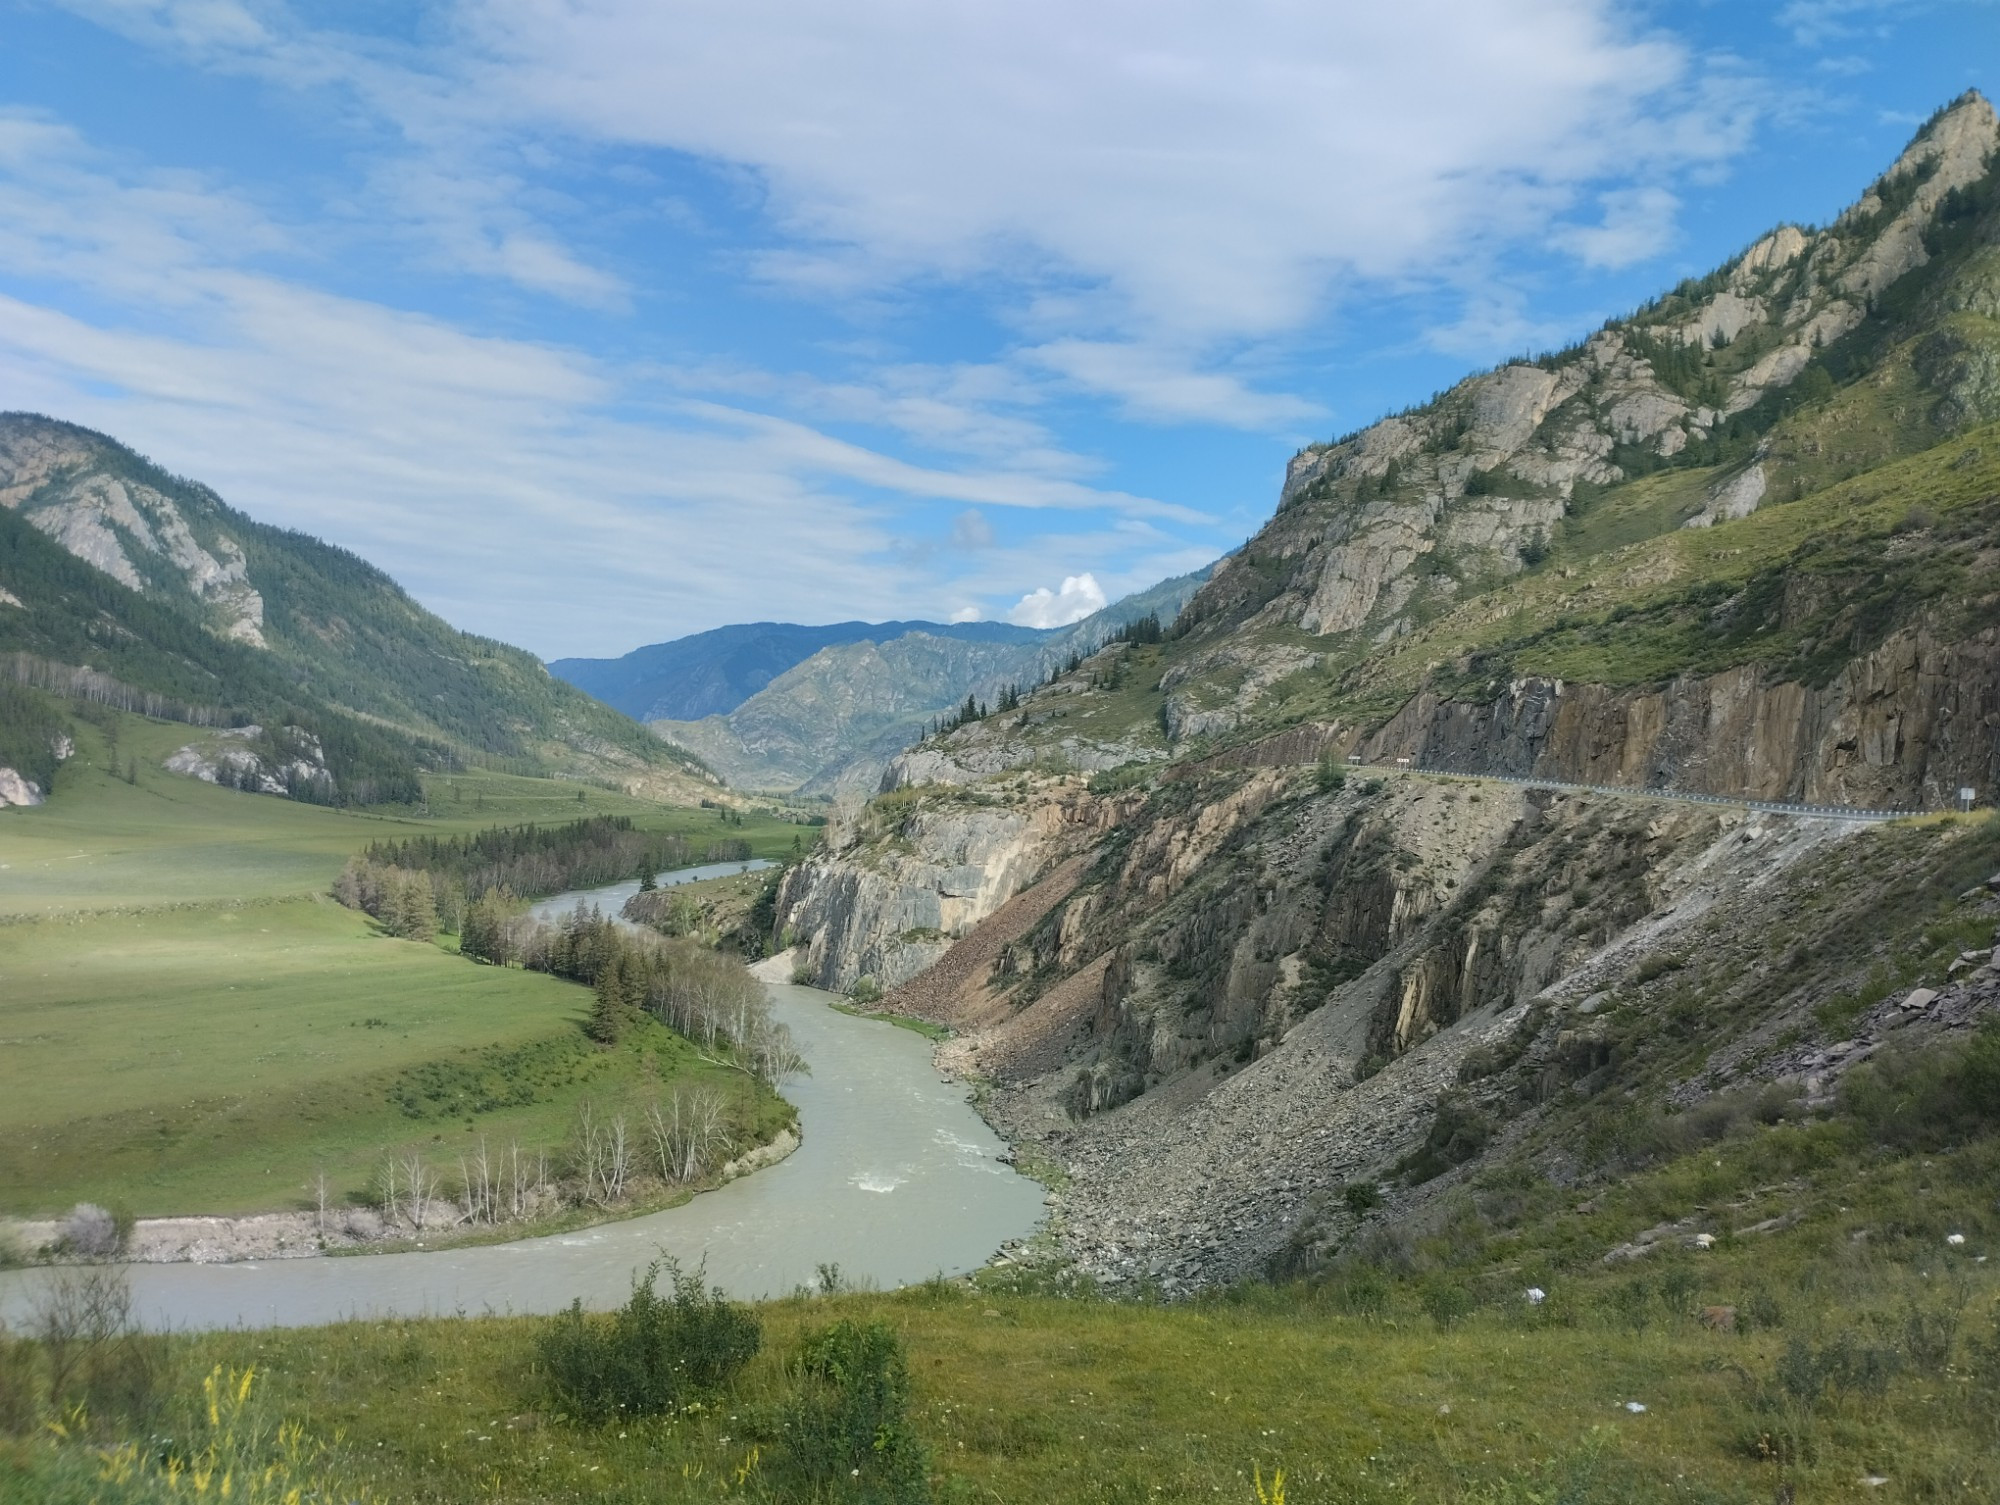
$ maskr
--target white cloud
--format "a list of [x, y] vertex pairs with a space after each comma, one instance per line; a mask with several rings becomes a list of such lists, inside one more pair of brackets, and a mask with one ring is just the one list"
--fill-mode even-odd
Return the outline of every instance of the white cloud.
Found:
[[1555, 240], [1588, 266], [1603, 268], [1624, 268], [1664, 251], [1671, 241], [1680, 201], [1673, 193], [1661, 187], [1637, 187], [1606, 192], [1597, 197], [1603, 214], [1598, 225], [1569, 225], [1558, 229]]
[[464, 71], [496, 120], [538, 119], [591, 139], [661, 147], [755, 170], [792, 245], [774, 248], [765, 269], [824, 296], [923, 273], [954, 277], [1001, 272], [1072, 318], [1080, 309], [1123, 338], [1202, 340], [1279, 332], [1352, 278], [1399, 278], [1457, 263], [1480, 237], [1534, 235], [1584, 191], [1728, 157], [1743, 144], [1744, 108], [1717, 109], [1680, 44], [1630, 29], [1610, 0], [1414, 0], [1392, 6], [1258, 0], [1224, 8], [1185, 0], [972, 0], [951, 6], [892, 0], [804, 8], [778, 0], [567, 0], [465, 0], [462, 35], [484, 55]]
[[1023, 596], [1007, 615], [1007, 620], [1013, 624], [1044, 629], [1068, 625], [1102, 609], [1107, 603], [1106, 594], [1090, 572], [1065, 577], [1056, 591], [1041, 587]]
[[[1035, 339], [1104, 340], [1197, 355], [1213, 341], [1277, 335], [1363, 281], [1433, 275], [1487, 259], [1500, 243], [1538, 243], [1580, 198], [1726, 160], [1744, 145], [1755, 95], [1662, 33], [1639, 30], [1618, 0], [1407, 0], [1395, 5], [1258, 0], [1222, 7], [1190, 0], [861, 0], [835, 7], [760, 0], [456, 0], [431, 45], [368, 43], [300, 23], [275, 4], [249, 7], [226, 0], [69, 0], [88, 15], [180, 54], [296, 87], [341, 86], [403, 134], [410, 155], [386, 173], [426, 185], [401, 205], [469, 266], [565, 296], [604, 301], [622, 290], [534, 227], [508, 182], [555, 128], [575, 142], [663, 148], [741, 175], [786, 239], [751, 253], [764, 274], [811, 298], [841, 298], [937, 275], [1011, 286], [1010, 312]], [[1109, 389], [1144, 413], [1239, 412], [1220, 421], [1263, 425], [1257, 393], [1185, 385], [1186, 357], [1153, 384], [1114, 372]], [[1809, 30], [1892, 0], [1792, 0], [1786, 23]]]
[[1021, 358], [1054, 371], [1086, 391], [1118, 399], [1128, 416], [1162, 422], [1204, 422], [1255, 430], [1279, 429], [1323, 418], [1323, 407], [1291, 395], [1256, 392], [1232, 375], [1194, 370], [1185, 354], [1129, 343], [1070, 339], [1049, 342], [1024, 351]]
[[967, 605], [954, 610], [947, 620], [952, 623], [968, 623], [982, 620], [982, 613], [976, 605]]
[[[1046, 512], [1062, 538], [1101, 515], [1201, 521], [1201, 514], [1048, 474], [917, 466], [793, 421], [708, 400], [658, 395], [653, 371], [633, 371], [558, 345], [474, 334], [437, 319], [319, 291], [228, 263], [241, 246], [282, 246], [285, 236], [246, 207], [196, 183], [124, 179], [96, 162], [75, 136], [45, 121], [0, 116], [0, 266], [80, 286], [88, 317], [0, 294], [0, 406], [48, 411], [111, 432], [179, 472], [200, 477], [254, 517], [320, 534], [378, 561], [453, 622], [550, 653], [595, 652], [766, 613], [772, 600], [803, 620], [948, 611], [983, 593], [896, 554], [904, 510], [957, 501], [964, 540], [974, 543], [988, 507]], [[1121, 558], [1154, 546], [1141, 523]], [[1033, 565], [1014, 558], [1008, 584], [1034, 578]]]

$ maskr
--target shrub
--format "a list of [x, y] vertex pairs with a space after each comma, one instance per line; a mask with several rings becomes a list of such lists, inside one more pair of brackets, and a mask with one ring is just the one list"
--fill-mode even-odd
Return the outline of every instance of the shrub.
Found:
[[36, 1374], [35, 1355], [31, 1345], [11, 1335], [0, 1325], [0, 1436], [24, 1434], [32, 1428], [36, 1418]]
[[1379, 1187], [1374, 1181], [1359, 1181], [1346, 1184], [1340, 1192], [1341, 1199], [1349, 1211], [1360, 1217], [1382, 1204], [1383, 1198]]
[[123, 1271], [112, 1266], [63, 1269], [41, 1294], [30, 1325], [45, 1365], [48, 1406], [59, 1416], [80, 1411], [94, 1425], [110, 1427], [120, 1421], [142, 1422], [152, 1416], [157, 1398], [159, 1342], [140, 1333], [133, 1318], [130, 1286]]
[[781, 1446], [773, 1469], [794, 1488], [785, 1498], [866, 1502], [870, 1505], [921, 1505], [929, 1500], [928, 1453], [906, 1419], [910, 1382], [901, 1342], [887, 1324], [844, 1321], [808, 1337], [802, 1351], [799, 1388], [785, 1410]]
[[71, 1252], [88, 1258], [108, 1258], [120, 1253], [122, 1242], [118, 1220], [113, 1213], [101, 1206], [91, 1203], [78, 1203], [63, 1220], [61, 1242]]
[[1908, 1148], [1935, 1148], [1959, 1142], [2000, 1122], [2000, 1020], [1988, 1019], [1968, 1043], [1955, 1048], [1884, 1052], [1846, 1077], [1841, 1092], [1842, 1104], [1878, 1142]]
[[[664, 1413], [693, 1396], [723, 1388], [761, 1348], [761, 1327], [749, 1310], [727, 1301], [720, 1290], [706, 1286], [701, 1269], [686, 1273], [672, 1259], [661, 1259], [636, 1279], [626, 1306], [604, 1318], [584, 1313], [580, 1301], [554, 1319], [537, 1341], [537, 1356], [551, 1390], [572, 1415], [589, 1420]], [[663, 1269], [672, 1278], [672, 1296], [662, 1297], [654, 1288]]]
[[1635, 976], [1636, 981], [1643, 984], [1684, 968], [1687, 964], [1683, 957], [1669, 953], [1654, 953], [1646, 958], [1637, 969]]
[[871, 975], [863, 975], [849, 988], [849, 997], [857, 1005], [870, 1006], [880, 1001], [883, 996], [883, 990], [878, 980]]
[[1474, 1303], [1470, 1292], [1464, 1285], [1448, 1281], [1435, 1281], [1426, 1285], [1421, 1293], [1420, 1300], [1424, 1310], [1440, 1328], [1450, 1329], [1471, 1313]]
[[1350, 1270], [1339, 1284], [1333, 1288], [1331, 1299], [1340, 1310], [1357, 1316], [1378, 1317], [1386, 1312], [1390, 1303], [1391, 1291], [1390, 1282], [1377, 1270], [1364, 1265]]
[[1413, 1183], [1424, 1182], [1470, 1160], [1480, 1153], [1491, 1140], [1494, 1130], [1491, 1121], [1475, 1107], [1461, 1098], [1448, 1094], [1438, 1101], [1432, 1126], [1423, 1144], [1396, 1164], [1395, 1173], [1406, 1177]]

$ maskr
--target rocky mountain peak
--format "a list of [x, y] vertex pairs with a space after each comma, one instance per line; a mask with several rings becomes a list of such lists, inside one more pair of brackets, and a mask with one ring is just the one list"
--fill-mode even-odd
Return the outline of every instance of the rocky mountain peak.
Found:
[[[1978, 385], [1981, 362], [1922, 345], [1950, 304], [1911, 290], [1991, 277], [1971, 241], [1944, 233], [1969, 217], [1988, 217], [2000, 123], [1986, 98], [1971, 91], [1937, 114], [1855, 204], [1824, 230], [1781, 224], [1709, 276], [1692, 280], [1568, 349], [1475, 375], [1426, 404], [1292, 458], [1273, 521], [1201, 591], [1188, 612], [1206, 638], [1300, 630], [1313, 637], [1389, 642], [1440, 611], [1532, 566], [1604, 493], [1665, 469], [1704, 473], [1704, 483], [1665, 526], [1713, 526], [1815, 482], [1809, 475], [1779, 473], [1789, 417], [1864, 374], [1902, 369], [1943, 398], [1928, 431], [1903, 437], [1916, 448], [1984, 414], [1984, 399], [1957, 400], [1951, 383]], [[1939, 276], [1912, 278], [1942, 255], [1948, 263]], [[1200, 678], [1200, 664], [1182, 664], [1180, 678]], [[1956, 306], [1983, 306], [1959, 293]]]

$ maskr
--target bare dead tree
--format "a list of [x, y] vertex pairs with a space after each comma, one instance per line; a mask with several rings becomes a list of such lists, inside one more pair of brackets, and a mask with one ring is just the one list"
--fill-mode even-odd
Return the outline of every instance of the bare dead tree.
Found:
[[518, 1140], [510, 1142], [508, 1165], [510, 1193], [510, 1216], [517, 1220], [525, 1215], [528, 1190], [527, 1171], [522, 1158]]
[[621, 1114], [615, 1116], [607, 1134], [605, 1161], [605, 1189], [607, 1200], [615, 1201], [622, 1198], [630, 1174], [632, 1157], [628, 1142], [626, 1120]]
[[60, 1414], [76, 1411], [99, 1423], [142, 1417], [152, 1405], [157, 1388], [156, 1347], [141, 1335], [134, 1318], [130, 1286], [125, 1272], [117, 1267], [101, 1266], [61, 1270], [41, 1293], [30, 1327], [40, 1344], [48, 1376], [50, 1405]]
[[718, 1164], [730, 1145], [726, 1106], [720, 1094], [705, 1088], [677, 1088], [664, 1107], [656, 1102], [648, 1110], [647, 1125], [664, 1181], [686, 1183], [700, 1179]]
[[605, 1137], [602, 1128], [597, 1124], [590, 1102], [586, 1100], [579, 1104], [575, 1157], [576, 1169], [586, 1196], [600, 1201], [599, 1191], [604, 1173]]
[[434, 1197], [438, 1189], [435, 1176], [423, 1163], [420, 1151], [412, 1150], [403, 1161], [406, 1200], [412, 1225], [420, 1232], [425, 1228]]

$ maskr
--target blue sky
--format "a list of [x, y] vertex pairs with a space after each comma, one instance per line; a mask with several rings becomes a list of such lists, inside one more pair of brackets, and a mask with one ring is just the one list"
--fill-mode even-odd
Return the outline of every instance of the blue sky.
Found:
[[1146, 0], [451, 0], [430, 5], [369, 0], [0, 0], [0, 401], [100, 427], [264, 519], [314, 532], [375, 560], [451, 621], [551, 656], [609, 653], [735, 620], [981, 616], [1051, 624], [1234, 548], [1268, 516], [1288, 456], [1513, 354], [1563, 344], [1787, 220], [1826, 221], [1890, 161], [1925, 115], [1969, 86], [1995, 92], [2000, 8], [1993, 0], [1799, 0], [1627, 5], [1605, 0]]

